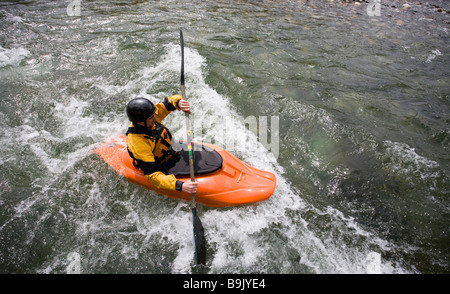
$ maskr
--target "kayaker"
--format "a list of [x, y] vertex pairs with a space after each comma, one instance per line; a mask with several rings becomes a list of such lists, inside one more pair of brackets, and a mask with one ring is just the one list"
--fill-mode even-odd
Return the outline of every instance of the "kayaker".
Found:
[[161, 122], [169, 113], [175, 110], [180, 110], [184, 112], [191, 113], [190, 105], [188, 101], [183, 100], [181, 95], [174, 95], [166, 98], [162, 103], [154, 104], [146, 98], [137, 97], [133, 99], [127, 104], [126, 111], [128, 117], [131, 123], [127, 131], [127, 144], [128, 152], [133, 159], [133, 164], [144, 172], [145, 177], [157, 188], [172, 190], [182, 191], [186, 193], [195, 193], [199, 183], [190, 181], [185, 182], [177, 180], [173, 174], [166, 174], [161, 171], [178, 159], [179, 155], [172, 149], [171, 142], [172, 137], [169, 131]]

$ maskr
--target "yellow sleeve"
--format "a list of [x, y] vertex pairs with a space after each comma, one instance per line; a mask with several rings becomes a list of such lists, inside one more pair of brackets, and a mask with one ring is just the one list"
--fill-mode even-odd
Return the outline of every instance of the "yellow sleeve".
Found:
[[155, 107], [156, 107], [155, 116], [157, 120], [158, 123], [162, 123], [160, 122], [169, 114], [174, 110], [181, 110], [181, 109], [178, 105], [178, 101], [182, 99], [182, 95], [172, 95], [174, 96], [167, 97], [164, 101], [164, 102], [156, 104]]
[[146, 178], [156, 187], [162, 189], [172, 190], [176, 190], [176, 184], [177, 178], [173, 175], [166, 175], [163, 173], [158, 171], [153, 173], [149, 175], [145, 175]]
[[181, 110], [181, 109], [178, 105], [178, 101], [182, 99], [182, 96], [177, 94], [169, 97], [168, 98], [169, 103], [171, 103], [177, 110]]

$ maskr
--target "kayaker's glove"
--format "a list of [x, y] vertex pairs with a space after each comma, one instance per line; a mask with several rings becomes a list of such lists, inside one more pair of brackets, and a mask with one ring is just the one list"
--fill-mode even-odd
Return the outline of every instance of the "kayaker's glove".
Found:
[[182, 186], [184, 182], [182, 181], [176, 181], [176, 183], [175, 187], [177, 191], [182, 191]]

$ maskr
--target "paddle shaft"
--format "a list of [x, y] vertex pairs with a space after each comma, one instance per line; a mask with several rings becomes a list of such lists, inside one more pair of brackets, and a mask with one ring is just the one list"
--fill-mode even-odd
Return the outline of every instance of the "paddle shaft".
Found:
[[[189, 164], [191, 181], [195, 183], [195, 177], [193, 157], [192, 142], [191, 128], [190, 115], [188, 112], [185, 112], [186, 123], [187, 139], [187, 144], [189, 159]], [[181, 68], [181, 92], [183, 100], [187, 101], [186, 96], [185, 90], [184, 67], [184, 42], [182, 30], [180, 30], [181, 50], [182, 59]], [[191, 193], [191, 206], [194, 210], [196, 208], [195, 193]]]
[[[200, 219], [197, 214], [196, 207], [195, 197], [195, 193], [191, 193], [191, 206], [193, 218], [193, 227], [195, 250], [195, 256], [197, 264], [202, 264], [203, 266], [206, 262], [206, 240], [204, 236], [204, 231], [203, 226]], [[192, 183], [196, 181], [195, 180], [192, 141], [191, 131], [190, 114], [185, 112], [187, 135], [187, 143], [189, 159], [190, 175]], [[180, 30], [181, 52], [182, 57], [181, 72], [181, 89], [182, 99], [187, 101], [185, 91], [184, 68], [184, 42], [182, 30]]]

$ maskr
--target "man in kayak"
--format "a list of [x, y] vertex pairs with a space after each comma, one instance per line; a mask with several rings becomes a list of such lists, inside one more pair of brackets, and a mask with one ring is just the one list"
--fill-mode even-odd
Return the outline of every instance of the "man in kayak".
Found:
[[127, 131], [127, 145], [128, 151], [133, 160], [133, 164], [144, 172], [145, 177], [157, 188], [172, 190], [182, 191], [186, 193], [196, 193], [198, 184], [197, 182], [187, 181], [186, 182], [178, 181], [173, 174], [166, 175], [161, 171], [178, 158], [178, 154], [172, 149], [171, 142], [172, 137], [169, 131], [161, 122], [166, 116], [174, 110], [180, 110], [184, 112], [191, 113], [190, 105], [188, 101], [183, 100], [181, 95], [174, 95], [167, 98], [161, 103], [155, 105], [146, 98], [136, 98], [130, 101], [127, 105], [126, 111], [131, 124]]

